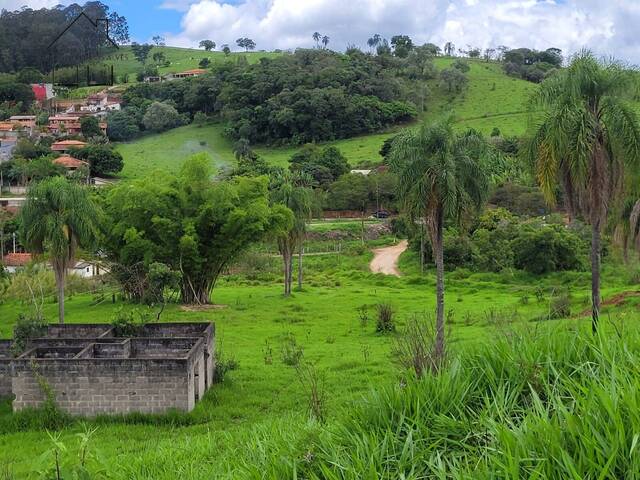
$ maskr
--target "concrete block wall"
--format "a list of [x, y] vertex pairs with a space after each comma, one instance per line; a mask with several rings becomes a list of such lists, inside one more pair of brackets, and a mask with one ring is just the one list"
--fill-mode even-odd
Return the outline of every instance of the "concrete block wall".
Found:
[[90, 338], [94, 339], [113, 336], [111, 333], [113, 329], [110, 325], [106, 324], [50, 324], [48, 327], [46, 337], [49, 338], [71, 338], [75, 339]]
[[11, 373], [10, 363], [12, 356], [10, 351], [11, 341], [7, 340], [0, 340], [0, 397], [10, 396], [12, 394]]
[[[35, 369], [52, 389], [58, 406], [73, 415], [94, 416], [98, 414], [122, 414], [131, 412], [154, 413], [164, 413], [171, 409], [190, 411], [195, 406], [194, 378], [192, 362], [188, 359], [156, 359], [152, 360], [130, 359], [86, 359], [35, 359]], [[12, 388], [16, 397], [13, 403], [14, 410], [40, 406], [45, 398], [30, 359], [14, 360], [12, 368]]]

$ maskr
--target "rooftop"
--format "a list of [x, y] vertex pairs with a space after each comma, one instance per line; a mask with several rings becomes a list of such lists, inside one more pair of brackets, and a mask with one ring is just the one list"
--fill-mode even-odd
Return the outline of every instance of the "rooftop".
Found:
[[83, 166], [88, 165], [88, 163], [82, 160], [72, 157], [68, 155], [64, 155], [57, 158], [52, 162], [55, 164], [60, 165], [66, 168], [79, 168]]
[[15, 267], [24, 266], [31, 262], [33, 256], [29, 253], [8, 253], [4, 255], [3, 262], [5, 266]]
[[79, 148], [85, 147], [88, 143], [77, 140], [64, 140], [56, 142], [51, 145], [51, 149], [54, 151], [59, 150], [65, 150], [72, 147]]

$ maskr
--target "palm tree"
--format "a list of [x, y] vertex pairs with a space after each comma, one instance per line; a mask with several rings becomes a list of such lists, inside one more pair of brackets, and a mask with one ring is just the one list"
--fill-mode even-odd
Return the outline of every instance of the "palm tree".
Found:
[[312, 37], [313, 39], [316, 43], [316, 47], [319, 48], [319, 43], [322, 37], [322, 35], [318, 32], [317, 31], [313, 33]]
[[326, 49], [330, 39], [330, 37], [326, 35], [324, 35], [321, 40], [324, 48]]
[[462, 135], [455, 134], [452, 127], [452, 121], [450, 117], [430, 125], [424, 124], [416, 129], [406, 130], [399, 134], [394, 141], [389, 158], [392, 168], [399, 174], [399, 186], [398, 195], [404, 210], [412, 220], [421, 220], [426, 226], [434, 254], [436, 267], [436, 337], [435, 352], [436, 360], [442, 360], [445, 352], [444, 337], [444, 283], [443, 232], [445, 220], [449, 219], [459, 221], [472, 209], [479, 209], [483, 204], [488, 188], [487, 178], [477, 161], [486, 152], [486, 144], [480, 135], [473, 132]]
[[372, 37], [367, 40], [367, 44], [370, 48], [373, 51], [380, 43], [382, 39], [380, 35], [375, 33]]
[[293, 212], [294, 220], [292, 228], [278, 237], [278, 248], [283, 258], [284, 278], [285, 288], [284, 295], [288, 297], [291, 293], [293, 254], [296, 247], [298, 248], [299, 261], [298, 268], [298, 288], [302, 289], [303, 273], [302, 268], [303, 246], [304, 237], [306, 230], [306, 224], [311, 215], [311, 190], [309, 186], [312, 180], [308, 175], [285, 172], [276, 180], [277, 186], [272, 192], [272, 202], [284, 205]]
[[524, 153], [536, 166], [537, 178], [549, 203], [554, 204], [558, 183], [563, 187], [566, 206], [572, 217], [581, 214], [591, 226], [591, 261], [592, 331], [596, 333], [599, 319], [600, 297], [601, 232], [605, 224], [610, 206], [623, 197], [625, 176], [635, 172], [640, 156], [640, 127], [635, 113], [622, 97], [634, 83], [633, 73], [619, 63], [598, 61], [589, 51], [583, 51], [574, 58], [568, 67], [544, 81], [531, 102], [532, 109], [542, 109], [542, 114], [525, 146]]
[[98, 212], [85, 187], [69, 181], [63, 177], [52, 177], [42, 181], [29, 189], [26, 201], [21, 212], [22, 238], [26, 248], [34, 253], [47, 253], [54, 271], [58, 295], [59, 322], [64, 324], [64, 288], [67, 269], [72, 266], [78, 247], [90, 245], [95, 238]]

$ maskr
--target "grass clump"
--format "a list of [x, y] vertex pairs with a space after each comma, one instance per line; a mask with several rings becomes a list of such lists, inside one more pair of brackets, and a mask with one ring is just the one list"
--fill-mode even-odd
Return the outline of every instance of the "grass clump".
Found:
[[[640, 456], [636, 450], [640, 428], [640, 376], [636, 367], [640, 359], [640, 337], [637, 333], [607, 337], [563, 330], [548, 332], [537, 337], [513, 335], [478, 348], [465, 351], [435, 373], [426, 373], [421, 378], [374, 392], [344, 415], [343, 419], [330, 427], [327, 435], [315, 440], [296, 453], [298, 459], [288, 459], [289, 470], [282, 478], [358, 479], [366, 471], [369, 478], [480, 478], [636, 478], [640, 469]], [[310, 461], [303, 456], [303, 451], [314, 451], [316, 456]], [[263, 471], [273, 471], [273, 467], [262, 466]]]
[[379, 333], [390, 333], [395, 331], [396, 329], [394, 314], [395, 313], [393, 307], [389, 304], [385, 303], [377, 304], [377, 312], [376, 331]]

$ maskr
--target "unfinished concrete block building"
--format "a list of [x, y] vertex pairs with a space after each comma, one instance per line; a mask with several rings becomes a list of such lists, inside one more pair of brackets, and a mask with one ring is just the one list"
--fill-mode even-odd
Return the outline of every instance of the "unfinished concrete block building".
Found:
[[28, 407], [39, 407], [45, 398], [45, 387], [51, 390], [59, 407], [72, 414], [91, 416], [99, 414], [119, 414], [132, 412], [163, 413], [171, 409], [190, 411], [212, 384], [215, 365], [215, 331], [212, 323], [160, 323], [143, 325], [134, 335], [116, 336], [117, 330], [109, 325], [87, 324], [50, 325], [43, 337], [30, 339], [26, 351], [14, 359], [11, 353], [11, 341], [0, 341], [0, 395], [14, 395], [13, 407], [15, 411]]

